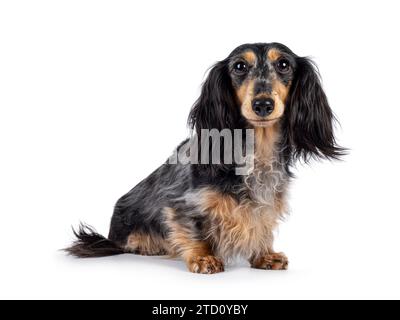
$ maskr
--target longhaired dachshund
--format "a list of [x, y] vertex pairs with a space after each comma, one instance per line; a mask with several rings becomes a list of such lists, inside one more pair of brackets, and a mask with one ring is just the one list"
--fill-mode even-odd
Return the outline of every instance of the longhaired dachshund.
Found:
[[67, 251], [77, 257], [97, 257], [127, 253], [146, 255], [166, 255], [182, 258], [191, 272], [205, 274], [212, 274], [224, 271], [224, 265], [236, 257], [246, 258], [253, 268], [272, 270], [287, 270], [289, 259], [282, 253], [277, 253], [273, 247], [274, 230], [287, 211], [286, 197], [289, 183], [293, 176], [291, 169], [297, 160], [307, 161], [311, 159], [338, 159], [346, 150], [337, 145], [334, 135], [334, 116], [322, 87], [317, 69], [310, 59], [298, 56], [285, 46], [278, 43], [242, 44], [226, 58], [213, 66], [189, 115], [189, 122], [193, 136], [200, 136], [205, 129], [230, 130], [252, 130], [254, 139], [254, 165], [247, 175], [238, 175], [236, 171], [237, 163], [165, 163], [147, 178], [118, 200], [115, 206], [108, 238], [103, 237], [86, 225], [81, 225], [78, 231], [74, 231], [77, 239]]

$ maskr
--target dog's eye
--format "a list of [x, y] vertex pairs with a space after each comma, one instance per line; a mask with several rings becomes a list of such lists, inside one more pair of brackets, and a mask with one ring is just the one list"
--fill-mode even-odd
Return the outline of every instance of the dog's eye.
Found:
[[234, 71], [237, 73], [242, 74], [246, 73], [248, 69], [247, 65], [243, 62], [239, 62], [235, 63], [234, 67]]
[[286, 73], [290, 71], [291, 65], [290, 67], [290, 62], [285, 58], [281, 58], [277, 63], [277, 67], [278, 71], [282, 73]]

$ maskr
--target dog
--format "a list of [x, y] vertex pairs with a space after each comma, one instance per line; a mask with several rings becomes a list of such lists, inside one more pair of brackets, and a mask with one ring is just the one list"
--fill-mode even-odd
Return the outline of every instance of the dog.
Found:
[[74, 233], [77, 239], [67, 251], [78, 258], [98, 257], [128, 253], [144, 255], [167, 255], [183, 259], [191, 273], [212, 274], [224, 271], [225, 265], [237, 257], [246, 258], [253, 268], [269, 270], [287, 270], [288, 260], [285, 254], [276, 252], [273, 247], [274, 231], [288, 210], [287, 201], [288, 185], [294, 176], [291, 170], [297, 161], [308, 163], [310, 159], [339, 159], [346, 151], [337, 144], [334, 134], [335, 118], [322, 87], [317, 67], [309, 58], [297, 56], [287, 47], [278, 43], [258, 43], [240, 45], [225, 59], [215, 64], [211, 69], [202, 87], [200, 96], [191, 109], [188, 122], [194, 136], [200, 136], [204, 130], [252, 130], [254, 138], [254, 165], [247, 175], [237, 175], [237, 163], [183, 163], [171, 164], [166, 162], [147, 178], [118, 200], [115, 206], [108, 238], [101, 236], [92, 227], [82, 224]]

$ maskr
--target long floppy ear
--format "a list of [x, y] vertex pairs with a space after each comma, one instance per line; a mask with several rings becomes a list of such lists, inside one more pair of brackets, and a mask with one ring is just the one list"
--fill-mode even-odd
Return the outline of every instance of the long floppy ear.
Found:
[[296, 74], [292, 84], [290, 96], [287, 105], [285, 113], [286, 124], [285, 124], [287, 144], [291, 152], [292, 159], [296, 159], [300, 158], [306, 161], [310, 158], [321, 158], [336, 159], [345, 154], [345, 150], [337, 145], [334, 135], [334, 123], [336, 120], [330, 107], [326, 96], [321, 85], [319, 74], [316, 67], [312, 61], [307, 58], [299, 58], [297, 60]]
[[227, 59], [218, 63], [212, 67], [207, 78], [202, 87], [201, 94], [191, 110], [188, 121], [190, 127], [195, 128], [198, 135], [200, 135], [201, 129], [216, 129], [220, 130], [228, 128], [229, 129], [235, 129], [236, 122], [239, 117], [239, 108], [236, 107], [236, 101], [233, 94], [233, 90], [231, 80], [228, 72]]

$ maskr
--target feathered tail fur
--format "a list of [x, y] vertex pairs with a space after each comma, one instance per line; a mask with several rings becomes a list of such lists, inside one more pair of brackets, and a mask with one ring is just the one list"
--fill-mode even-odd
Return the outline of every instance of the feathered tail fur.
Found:
[[81, 224], [77, 232], [74, 228], [73, 230], [74, 234], [77, 238], [71, 247], [65, 249], [69, 254], [75, 256], [79, 258], [102, 257], [107, 256], [117, 255], [125, 253], [124, 250], [112, 241], [99, 234], [91, 227], [84, 224]]

